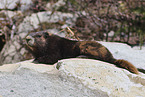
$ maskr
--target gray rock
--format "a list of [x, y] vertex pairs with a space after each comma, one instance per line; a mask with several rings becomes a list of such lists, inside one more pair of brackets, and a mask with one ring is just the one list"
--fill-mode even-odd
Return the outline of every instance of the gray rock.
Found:
[[15, 17], [22, 16], [23, 15], [21, 11], [12, 11], [2, 10], [1, 12], [0, 10], [0, 14], [3, 14], [10, 18], [10, 19]]
[[65, 1], [63, 0], [58, 0], [57, 2], [53, 4], [49, 3], [46, 4], [46, 8], [49, 10], [56, 10], [65, 5]]
[[0, 9], [14, 9], [16, 7], [16, 3], [20, 0], [0, 0]]
[[78, 59], [74, 58], [76, 59], [70, 59], [62, 60], [57, 63], [53, 65], [37, 64], [32, 63], [31, 64], [32, 60], [22, 62], [14, 64], [7, 64], [0, 67], [0, 95], [6, 97], [17, 97], [21, 96], [26, 97], [59, 97], [113, 97], [143, 97], [145, 94], [145, 75], [143, 74], [136, 75], [131, 73], [126, 70], [121, 69], [116, 67], [111, 64], [95, 60], [85, 59]]
[[116, 67], [112, 64], [106, 63], [101, 61], [86, 59], [67, 59], [60, 61], [57, 65], [57, 67], [61, 73], [62, 72], [65, 76], [66, 75], [70, 77], [74, 76], [74, 79], [79, 79], [85, 86], [95, 90], [95, 91], [100, 90], [105, 93], [110, 97], [118, 97], [116, 96], [123, 97], [139, 97], [137, 96], [143, 97], [145, 94], [145, 75], [141, 73], [138, 75], [133, 74], [126, 70], [119, 68]]
[[20, 10], [23, 11], [25, 11], [29, 9], [33, 3], [32, 0], [21, 0], [21, 3], [20, 1], [21, 5]]
[[12, 9], [16, 8], [18, 2], [20, 1], [21, 6], [20, 9], [22, 11], [29, 9], [30, 5], [31, 7], [32, 1], [30, 0], [0, 0], [0, 9]]
[[[76, 20], [76, 16], [72, 14], [68, 13], [66, 13], [56, 12], [52, 14], [52, 12], [50, 11], [46, 11], [48, 12], [43, 12], [35, 13], [30, 16], [27, 16], [24, 20], [18, 27], [18, 32], [23, 33], [21, 32], [26, 32], [30, 31], [34, 29], [37, 29], [38, 28], [40, 23], [42, 24], [43, 23], [51, 23], [49, 24], [53, 23], [57, 23], [59, 21], [64, 21], [65, 23], [64, 25], [71, 26], [72, 26], [74, 21]], [[62, 26], [63, 28], [63, 24]]]

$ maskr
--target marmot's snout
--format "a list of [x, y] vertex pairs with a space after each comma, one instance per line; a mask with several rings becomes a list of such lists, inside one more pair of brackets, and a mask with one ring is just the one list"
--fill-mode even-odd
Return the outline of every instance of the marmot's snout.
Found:
[[30, 35], [29, 34], [26, 38], [26, 42], [28, 46], [33, 46], [34, 44], [34, 38]]

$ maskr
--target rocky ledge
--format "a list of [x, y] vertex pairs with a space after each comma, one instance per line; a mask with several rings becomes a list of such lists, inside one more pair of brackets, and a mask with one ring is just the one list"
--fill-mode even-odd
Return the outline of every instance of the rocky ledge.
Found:
[[145, 74], [141, 73], [137, 75], [131, 73], [126, 70], [116, 67], [114, 65], [100, 61], [96, 60], [86, 59], [74, 58], [72, 59], [68, 59], [62, 60], [57, 63], [53, 65], [40, 64], [36, 64], [32, 63], [32, 60], [22, 62], [14, 64], [6, 64], [2, 66], [0, 66], [0, 96], [5, 97], [21, 97], [19, 96], [26, 97], [73, 97], [109, 97], [107, 96], [116, 97], [144, 97], [145, 93]]

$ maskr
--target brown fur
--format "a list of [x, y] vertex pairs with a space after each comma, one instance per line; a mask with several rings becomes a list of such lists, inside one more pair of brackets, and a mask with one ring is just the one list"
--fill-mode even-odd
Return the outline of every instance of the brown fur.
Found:
[[30, 34], [34, 39], [34, 43], [29, 44], [28, 37], [27, 40], [27, 46], [28, 50], [32, 53], [35, 58], [35, 62], [36, 61], [40, 63], [47, 63], [52, 64], [56, 62], [61, 59], [69, 58], [73, 58], [78, 56], [80, 55], [84, 55], [88, 57], [89, 58], [101, 60], [107, 62], [114, 64], [119, 67], [126, 69], [133, 73], [138, 73], [138, 70], [129, 62], [125, 60], [118, 60], [114, 58], [109, 50], [105, 47], [99, 43], [95, 41], [75, 41], [67, 39], [54, 35], [52, 35], [46, 32], [37, 32], [39, 33], [34, 33]]
[[116, 60], [114, 64], [115, 64], [119, 67], [124, 68], [130, 71], [130, 72], [138, 74], [138, 71], [136, 67], [134, 66], [129, 62], [128, 61], [119, 59], [120, 60]]

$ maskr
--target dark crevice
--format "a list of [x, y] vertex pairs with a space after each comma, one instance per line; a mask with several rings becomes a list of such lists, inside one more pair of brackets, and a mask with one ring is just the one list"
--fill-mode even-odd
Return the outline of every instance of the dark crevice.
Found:
[[5, 37], [6, 36], [2, 35], [0, 37], [0, 52], [5, 44]]

